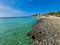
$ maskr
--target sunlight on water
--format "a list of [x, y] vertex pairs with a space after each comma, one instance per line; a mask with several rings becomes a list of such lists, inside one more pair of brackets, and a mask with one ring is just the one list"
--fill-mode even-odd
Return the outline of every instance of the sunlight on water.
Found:
[[32, 40], [28, 38], [26, 34], [28, 33], [26, 32], [29, 32], [32, 28], [35, 23], [38, 19], [29, 17], [23, 17], [25, 18], [21, 17], [23, 18], [0, 18], [0, 45], [32, 45]]

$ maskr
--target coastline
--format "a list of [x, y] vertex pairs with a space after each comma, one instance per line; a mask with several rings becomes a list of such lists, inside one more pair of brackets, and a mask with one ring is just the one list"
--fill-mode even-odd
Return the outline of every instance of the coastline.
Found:
[[40, 17], [33, 17], [36, 18], [40, 19], [43, 18], [60, 18], [60, 17], [53, 16], [49, 17], [45, 17], [44, 16]]
[[[40, 45], [43, 44], [43, 45], [47, 45], [50, 44], [50, 45], [54, 45], [55, 44], [55, 45], [60, 45], [60, 17], [43, 17], [41, 18], [40, 16], [39, 20], [36, 22], [36, 24], [33, 26], [33, 30], [28, 33], [29, 37], [32, 37], [33, 40], [33, 45], [37, 44], [36, 45]], [[49, 40], [46, 40], [49, 39]], [[48, 43], [48, 44], [45, 43]], [[33, 37], [35, 37], [33, 38]], [[47, 41], [49, 41], [47, 42]], [[40, 44], [40, 43], [42, 43]], [[56, 39], [55, 39], [56, 38]], [[39, 41], [40, 40], [40, 41]], [[44, 41], [43, 40], [44, 40]], [[43, 41], [43, 42], [42, 41]], [[58, 41], [58, 42], [57, 42]], [[52, 43], [51, 42], [52, 42]]]

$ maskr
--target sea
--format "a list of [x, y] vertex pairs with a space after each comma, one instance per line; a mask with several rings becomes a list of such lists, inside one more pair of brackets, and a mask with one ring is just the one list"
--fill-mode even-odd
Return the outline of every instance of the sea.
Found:
[[37, 18], [29, 17], [3, 17], [1, 18], [0, 19], [0, 45], [32, 45], [32, 39], [27, 36], [27, 33], [33, 29], [33, 25], [37, 22], [38, 19]]

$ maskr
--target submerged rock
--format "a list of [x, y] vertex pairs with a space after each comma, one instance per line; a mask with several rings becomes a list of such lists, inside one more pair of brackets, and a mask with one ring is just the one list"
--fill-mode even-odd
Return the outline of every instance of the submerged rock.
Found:
[[27, 35], [31, 38], [32, 38], [33, 42], [33, 45], [60, 45], [60, 18], [41, 18], [41, 19], [37, 21], [37, 23], [33, 26], [33, 30], [31, 30], [30, 33], [29, 31]]

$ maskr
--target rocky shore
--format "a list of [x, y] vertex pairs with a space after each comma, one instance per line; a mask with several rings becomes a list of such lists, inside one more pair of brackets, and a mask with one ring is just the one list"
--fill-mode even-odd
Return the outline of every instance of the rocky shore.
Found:
[[27, 35], [31, 38], [32, 38], [33, 42], [33, 45], [60, 45], [60, 18], [56, 17], [55, 18], [51, 17], [52, 18], [43, 18], [39, 19], [35, 25], [33, 26], [33, 30], [31, 30], [30, 33], [29, 31]]

